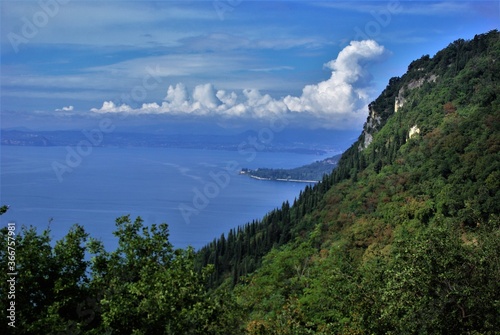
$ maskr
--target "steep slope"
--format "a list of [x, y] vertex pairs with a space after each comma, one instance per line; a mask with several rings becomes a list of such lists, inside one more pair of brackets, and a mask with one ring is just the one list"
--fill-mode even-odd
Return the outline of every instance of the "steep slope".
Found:
[[[500, 41], [498, 31], [493, 31], [468, 41], [458, 39], [433, 57], [425, 56], [411, 63], [406, 74], [400, 78], [392, 78], [383, 93], [370, 105], [370, 114], [360, 137], [343, 155], [336, 169], [320, 183], [306, 189], [292, 206], [285, 204], [260, 222], [232, 232], [232, 243], [219, 238], [201, 251], [205, 265], [216, 259], [216, 283], [231, 275], [237, 300], [247, 313], [246, 328], [250, 334], [464, 333], [493, 333], [500, 328], [500, 231], [500, 96]], [[259, 244], [265, 234], [266, 244]]]

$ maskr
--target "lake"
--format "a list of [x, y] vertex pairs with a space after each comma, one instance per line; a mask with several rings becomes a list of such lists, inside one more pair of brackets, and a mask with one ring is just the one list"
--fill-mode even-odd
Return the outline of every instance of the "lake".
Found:
[[0, 204], [10, 205], [9, 211], [0, 217], [2, 226], [13, 221], [19, 225], [33, 225], [40, 231], [50, 226], [53, 239], [57, 240], [63, 237], [74, 223], [82, 224], [91, 236], [102, 240], [108, 250], [115, 249], [117, 241], [113, 234], [115, 218], [129, 213], [132, 217], [141, 216], [147, 225], [165, 222], [169, 224], [171, 244], [181, 248], [191, 245], [197, 249], [233, 228], [259, 218], [286, 200], [292, 202], [306, 185], [301, 183], [262, 181], [252, 179], [238, 173], [242, 167], [255, 169], [260, 167], [289, 168], [307, 164], [327, 157], [283, 152], [248, 152], [209, 150], [133, 147], [128, 148], [106, 147], [95, 147], [75, 158], [74, 153], [66, 147], [1, 146]]

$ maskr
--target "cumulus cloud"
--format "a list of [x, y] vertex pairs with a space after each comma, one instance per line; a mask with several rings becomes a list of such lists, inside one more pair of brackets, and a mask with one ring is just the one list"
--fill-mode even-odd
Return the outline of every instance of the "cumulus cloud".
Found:
[[92, 108], [91, 111], [97, 113], [114, 113], [129, 112], [133, 112], [134, 110], [129, 106], [125, 104], [120, 105], [122, 106], [117, 106], [114, 102], [110, 101], [105, 101], [102, 106], [102, 107], [98, 109], [96, 108]]
[[175, 86], [169, 85], [165, 99], [167, 103], [172, 110], [177, 110], [180, 112], [190, 112], [190, 104], [188, 100], [189, 98], [188, 92], [185, 86], [181, 82]]
[[101, 108], [94, 108], [90, 111], [97, 113], [169, 114], [178, 115], [186, 114], [197, 115], [212, 115], [228, 117], [243, 117], [260, 119], [268, 117], [284, 116], [292, 118], [297, 117], [302, 120], [304, 116], [314, 119], [323, 126], [336, 128], [361, 124], [366, 119], [367, 111], [366, 107], [370, 100], [371, 77], [366, 68], [368, 63], [381, 57], [385, 51], [384, 47], [372, 40], [353, 41], [338, 54], [337, 58], [325, 64], [325, 68], [331, 70], [330, 78], [317, 84], [305, 85], [300, 96], [288, 96], [276, 99], [255, 89], [245, 89], [239, 94], [222, 90], [218, 90], [210, 83], [195, 86], [191, 92], [181, 83], [169, 86], [164, 99], [161, 105], [155, 102], [142, 104], [138, 109], [125, 104], [118, 105], [110, 101], [104, 102]]
[[57, 112], [70, 112], [74, 110], [74, 106], [70, 105], [70, 106], [63, 107], [59, 109], [56, 109]]
[[193, 96], [194, 106], [195, 110], [202, 110], [206, 111], [215, 110], [222, 102], [217, 98], [215, 90], [212, 84], [205, 84], [196, 86], [193, 92]]
[[384, 52], [384, 47], [379, 45], [374, 41], [368, 40], [366, 41], [353, 41], [339, 53], [338, 58], [329, 62], [324, 66], [332, 70], [331, 77], [327, 80], [314, 85], [308, 85], [303, 88], [302, 95], [298, 97], [287, 96], [283, 100], [291, 112], [310, 112], [314, 114], [330, 115], [345, 114], [351, 112], [355, 112], [367, 104], [370, 75], [363, 65], [368, 61], [381, 56]]

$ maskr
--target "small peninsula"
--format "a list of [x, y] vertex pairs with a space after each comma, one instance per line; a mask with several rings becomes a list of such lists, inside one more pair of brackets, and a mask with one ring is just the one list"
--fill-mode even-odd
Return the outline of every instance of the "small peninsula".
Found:
[[246, 168], [243, 168], [240, 172], [240, 174], [249, 176], [252, 178], [259, 180], [285, 181], [290, 182], [295, 182], [316, 183], [320, 181], [325, 174], [329, 174], [337, 165], [342, 153], [307, 165], [290, 169], [259, 168], [254, 170]]

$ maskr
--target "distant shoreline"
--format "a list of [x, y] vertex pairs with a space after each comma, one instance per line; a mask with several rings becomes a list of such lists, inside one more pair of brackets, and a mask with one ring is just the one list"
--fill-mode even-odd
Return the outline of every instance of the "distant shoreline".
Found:
[[319, 183], [324, 177], [326, 175], [330, 174], [336, 166], [342, 155], [343, 154], [337, 154], [337, 155], [305, 165], [289, 169], [285, 169], [259, 168], [254, 170], [246, 168], [240, 169], [240, 174], [244, 174], [258, 180], [280, 181], [285, 182], [308, 183]]
[[307, 183], [316, 183], [320, 182], [316, 180], [307, 180], [289, 179], [282, 179], [276, 178], [278, 179], [266, 178], [260, 177], [249, 174], [247, 174], [249, 177], [257, 180], [270, 181], [290, 182]]

